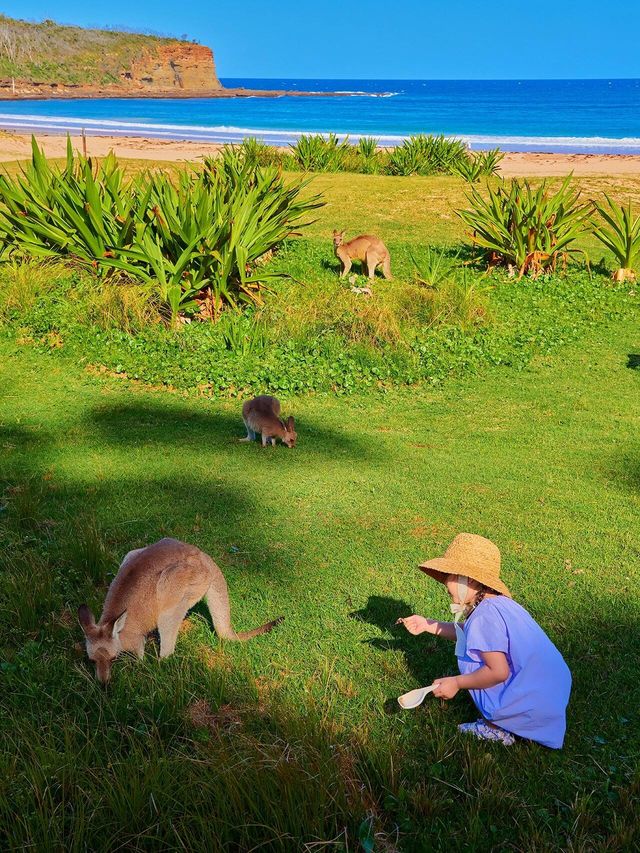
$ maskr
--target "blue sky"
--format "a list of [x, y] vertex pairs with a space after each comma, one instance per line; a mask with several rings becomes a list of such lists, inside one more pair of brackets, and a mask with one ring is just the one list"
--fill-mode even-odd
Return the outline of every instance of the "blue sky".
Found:
[[640, 0], [627, 0], [453, 0], [297, 0], [289, 3], [264, 0], [189, 0], [176, 4], [174, 0], [111, 0], [103, 5], [81, 0], [20, 0], [14, 3], [0, 3], [0, 10], [7, 15], [37, 20], [50, 17], [61, 22], [95, 26], [121, 26], [179, 36], [185, 34], [213, 47], [220, 77], [290, 77], [366, 79], [486, 79], [640, 77]]

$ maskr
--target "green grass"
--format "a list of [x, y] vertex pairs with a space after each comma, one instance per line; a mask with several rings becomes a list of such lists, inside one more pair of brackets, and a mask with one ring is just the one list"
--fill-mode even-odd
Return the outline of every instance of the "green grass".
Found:
[[[1, 668], [0, 843], [4, 849], [182, 849], [303, 849], [358, 849], [358, 828], [370, 819], [378, 850], [401, 849], [631, 850], [637, 842], [639, 703], [636, 667], [638, 648], [639, 372], [626, 366], [639, 344], [636, 325], [621, 321], [606, 337], [596, 335], [553, 359], [541, 359], [521, 374], [498, 369], [481, 379], [449, 384], [445, 389], [349, 399], [304, 397], [284, 404], [298, 416], [300, 443], [294, 452], [237, 445], [242, 426], [237, 405], [134, 389], [88, 377], [69, 364], [2, 341], [2, 559], [0, 629]], [[442, 590], [414, 569], [419, 558], [440, 552], [457, 530], [473, 530], [495, 539], [503, 551], [505, 580], [564, 652], [575, 678], [566, 746], [560, 754], [522, 743], [507, 752], [457, 737], [454, 725], [474, 716], [467, 697], [411, 713], [385, 716], [385, 700], [455, 669], [451, 649], [437, 640], [409, 639], [392, 628], [396, 617], [413, 611], [444, 617], [448, 609]], [[218, 559], [229, 580], [236, 624], [243, 629], [284, 612], [287, 621], [273, 634], [241, 646], [220, 643], [199, 611], [171, 660], [120, 661], [110, 691], [101, 691], [74, 645], [80, 638], [73, 611], [85, 599], [98, 610], [117, 562], [125, 552], [168, 533], [195, 542]]]
[[[25, 265], [2, 278], [0, 346], [0, 848], [48, 850], [343, 850], [412, 851], [440, 850], [621, 851], [638, 848], [640, 693], [637, 679], [640, 558], [640, 342], [634, 289], [613, 287], [603, 273], [518, 283], [492, 278], [486, 358], [476, 365], [474, 336], [459, 332], [441, 365], [460, 359], [442, 386], [387, 387], [370, 394], [280, 394], [284, 412], [296, 414], [299, 443], [294, 451], [237, 444], [244, 431], [237, 402], [192, 394], [198, 335], [163, 332], [131, 292], [86, 296], [83, 277]], [[449, 607], [442, 589], [415, 569], [422, 558], [440, 553], [461, 529], [487, 535], [502, 548], [505, 581], [562, 650], [575, 678], [565, 748], [559, 753], [521, 742], [511, 749], [468, 741], [457, 734], [455, 724], [475, 717], [466, 694], [447, 704], [429, 700], [417, 712], [386, 713], [400, 693], [455, 671], [452, 647], [434, 638], [411, 638], [394, 627], [396, 617], [414, 612], [446, 619]], [[82, 652], [75, 610], [85, 600], [97, 612], [123, 554], [165, 534], [194, 542], [217, 559], [229, 582], [235, 624], [240, 631], [283, 613], [286, 621], [272, 634], [239, 646], [218, 641], [202, 606], [192, 613], [172, 658], [160, 662], [152, 642], [144, 662], [120, 660], [108, 691], [100, 689]], [[411, 284], [412, 255], [425, 262], [427, 245], [459, 241], [460, 222], [438, 217], [457, 202], [461, 180], [325, 175], [313, 183], [330, 197], [309, 239], [288, 246], [277, 259], [296, 278], [272, 296], [270, 323], [289, 337], [319, 302], [322, 316], [358, 314], [358, 305], [339, 289], [328, 239], [338, 212], [353, 231], [375, 230], [390, 243], [397, 279], [376, 303], [387, 311]], [[130, 340], [150, 346], [142, 364], [165, 378], [174, 358], [174, 393], [111, 377]], [[245, 355], [232, 366], [267, 383], [297, 367], [295, 352], [289, 365]], [[140, 332], [115, 334], [106, 348], [96, 340], [115, 325]], [[342, 329], [343, 341], [362, 328], [364, 313]], [[420, 324], [415, 306], [405, 322]]]

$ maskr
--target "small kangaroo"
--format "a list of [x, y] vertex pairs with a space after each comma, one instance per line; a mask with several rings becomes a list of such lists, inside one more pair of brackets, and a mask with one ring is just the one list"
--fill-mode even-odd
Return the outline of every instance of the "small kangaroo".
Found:
[[341, 263], [341, 270], [340, 277], [344, 278], [350, 271], [353, 259], [361, 262], [363, 274], [367, 273], [370, 280], [374, 280], [376, 268], [380, 265], [385, 279], [392, 279], [390, 264], [390, 254], [384, 243], [379, 239], [370, 235], [360, 235], [345, 243], [344, 239], [345, 231], [333, 230], [333, 237], [334, 253]]
[[247, 432], [247, 436], [239, 441], [246, 442], [254, 441], [258, 432], [261, 434], [263, 448], [271, 441], [272, 446], [276, 446], [276, 439], [279, 438], [288, 448], [292, 448], [296, 445], [297, 435], [295, 428], [294, 418], [290, 416], [285, 423], [279, 418], [281, 407], [279, 400], [273, 396], [262, 395], [245, 402], [242, 408], [242, 414]]
[[101, 617], [98, 623], [85, 603], [78, 610], [79, 621], [85, 635], [87, 655], [96, 665], [96, 677], [103, 685], [109, 682], [113, 662], [121, 652], [132, 652], [142, 659], [147, 635], [157, 627], [160, 639], [160, 658], [173, 654], [180, 625], [188, 610], [205, 597], [217, 635], [226, 640], [245, 640], [270, 631], [284, 620], [283, 616], [250, 631], [236, 633], [232, 626], [227, 584], [221, 570], [208, 555], [194, 546], [171, 538], [165, 538], [155, 543], [127, 554], [108, 590]]

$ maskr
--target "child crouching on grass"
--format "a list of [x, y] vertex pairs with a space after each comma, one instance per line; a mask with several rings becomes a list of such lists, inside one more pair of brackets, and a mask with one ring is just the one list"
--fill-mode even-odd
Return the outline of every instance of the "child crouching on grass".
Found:
[[[513, 600], [509, 591], [500, 578], [500, 552], [492, 542], [478, 535], [460, 533], [453, 541], [443, 556], [421, 564], [420, 569], [447, 587], [455, 622], [440, 622], [415, 615], [399, 620], [411, 634], [430, 633], [456, 642], [456, 655], [461, 675], [435, 679], [433, 696], [451, 700], [461, 689], [468, 689], [482, 717], [475, 722], [460, 725], [459, 729], [483, 739], [512, 745], [517, 735], [556, 749], [562, 748], [566, 727], [566, 712], [571, 686], [571, 674], [559, 651], [527, 611]], [[457, 623], [464, 618], [463, 628]]]

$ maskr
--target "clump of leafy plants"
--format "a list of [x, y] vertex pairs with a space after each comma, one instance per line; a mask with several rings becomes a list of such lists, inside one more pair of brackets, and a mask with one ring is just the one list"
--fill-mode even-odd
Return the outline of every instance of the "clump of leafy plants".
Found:
[[472, 153], [466, 158], [462, 158], [456, 163], [454, 168], [456, 173], [471, 184], [477, 182], [483, 177], [490, 177], [498, 174], [500, 164], [505, 155], [497, 148], [489, 150]]
[[296, 165], [305, 172], [334, 172], [344, 170], [345, 163], [351, 152], [351, 147], [347, 139], [340, 142], [336, 134], [331, 133], [325, 136], [321, 134], [311, 135], [302, 135], [291, 148], [291, 154]]
[[305, 224], [305, 215], [323, 204], [319, 196], [300, 197], [309, 180], [286, 182], [277, 166], [259, 166], [244, 153], [229, 149], [194, 171], [181, 170], [174, 180], [163, 172], [147, 172], [130, 179], [112, 154], [99, 164], [74, 154], [69, 140], [65, 165], [61, 169], [49, 162], [33, 139], [31, 163], [15, 178], [0, 175], [0, 250], [2, 257], [62, 258], [83, 265], [103, 279], [118, 274], [148, 286], [149, 293], [165, 307], [174, 325], [181, 314], [218, 318], [224, 308], [260, 303], [262, 286], [282, 273], [266, 270], [259, 261]]
[[490, 267], [501, 265], [507, 266], [512, 274], [522, 276], [527, 273], [536, 276], [542, 273], [555, 270], [558, 262], [577, 252], [585, 253], [574, 245], [577, 238], [587, 228], [593, 207], [592, 203], [580, 201], [580, 192], [571, 188], [570, 174], [554, 192], [545, 179], [536, 189], [526, 180], [513, 179], [509, 182], [502, 182], [495, 187], [488, 185], [485, 196], [473, 186], [468, 197], [470, 208], [456, 212], [468, 227], [473, 244], [481, 248]]
[[634, 281], [636, 277], [636, 268], [640, 260], [640, 216], [633, 217], [630, 201], [626, 206], [618, 204], [605, 194], [605, 202], [594, 202], [595, 209], [603, 221], [593, 223], [594, 231], [594, 236], [612, 252], [618, 264], [618, 268], [613, 272], [612, 277], [617, 281]]
[[406, 176], [411, 175], [454, 174], [461, 162], [467, 160], [469, 156], [465, 144], [460, 140], [447, 138], [442, 135], [436, 136], [416, 135], [408, 138], [400, 145], [390, 151], [388, 157], [388, 165], [386, 170], [389, 174]]

